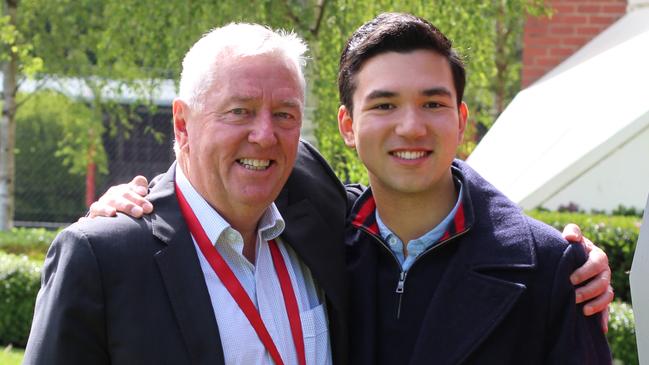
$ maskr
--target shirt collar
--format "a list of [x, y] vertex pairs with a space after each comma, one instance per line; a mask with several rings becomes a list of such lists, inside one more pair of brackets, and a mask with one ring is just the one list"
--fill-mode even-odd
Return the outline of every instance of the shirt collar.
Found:
[[[460, 180], [454, 176], [454, 182], [459, 191], [456, 202], [453, 208], [445, 218], [436, 226], [421, 236], [409, 242], [407, 246], [419, 252], [416, 253], [422, 252], [431, 246], [442, 238], [448, 226], [453, 222], [462, 200], [463, 192], [463, 186]], [[378, 210], [375, 210], [376, 221], [380, 235], [389, 244], [390, 248], [394, 251], [403, 249], [401, 240], [389, 229], [381, 219]], [[391, 240], [391, 237], [397, 238]]]
[[[224, 244], [240, 246], [242, 251], [243, 246], [243, 240], [241, 234], [237, 231], [213, 208], [209, 204], [193, 187], [179, 166], [176, 166], [175, 175], [175, 181], [204, 230], [210, 240], [215, 246], [217, 242]], [[285, 223], [274, 202], [264, 212], [258, 224], [257, 232], [261, 239], [267, 241], [277, 238], [283, 231], [285, 227]]]

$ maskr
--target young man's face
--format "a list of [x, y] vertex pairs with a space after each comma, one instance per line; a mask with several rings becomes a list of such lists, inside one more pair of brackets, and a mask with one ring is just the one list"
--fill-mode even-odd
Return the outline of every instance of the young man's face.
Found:
[[338, 116], [340, 132], [348, 146], [355, 147], [360, 158], [367, 168], [373, 189], [400, 194], [434, 193], [441, 183], [447, 183], [451, 180], [450, 166], [463, 135], [466, 123], [467, 111], [465, 103], [458, 105], [450, 66], [446, 58], [430, 50], [417, 50], [406, 53], [389, 52], [380, 54], [366, 61], [356, 76], [356, 89], [353, 95], [353, 114], [342, 105]]

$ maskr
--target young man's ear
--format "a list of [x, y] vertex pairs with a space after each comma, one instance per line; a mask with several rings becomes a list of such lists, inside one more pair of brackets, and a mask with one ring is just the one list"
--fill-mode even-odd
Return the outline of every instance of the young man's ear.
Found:
[[467, 104], [465, 102], [461, 102], [461, 103], [458, 108], [459, 119], [458, 142], [459, 143], [461, 143], [463, 139], [464, 133], [466, 129], [466, 126], [469, 115], [469, 112]]
[[173, 119], [175, 142], [180, 150], [181, 149], [185, 148], [188, 142], [187, 122], [187, 118], [189, 114], [189, 108], [187, 104], [183, 101], [177, 98], [173, 100], [172, 107]]
[[345, 105], [340, 105], [338, 113], [338, 125], [339, 131], [346, 145], [351, 148], [355, 148], [355, 140], [353, 126], [353, 122], [351, 112]]

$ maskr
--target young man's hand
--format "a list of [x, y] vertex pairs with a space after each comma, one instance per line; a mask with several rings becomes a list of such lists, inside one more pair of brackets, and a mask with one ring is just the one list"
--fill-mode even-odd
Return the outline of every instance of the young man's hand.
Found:
[[589, 316], [597, 313], [602, 312], [602, 328], [605, 333], [608, 331], [608, 307], [614, 297], [613, 287], [610, 285], [611, 273], [606, 253], [594, 244], [587, 238], [582, 236], [580, 228], [574, 224], [568, 224], [563, 231], [563, 237], [570, 242], [582, 244], [588, 256], [587, 262], [570, 275], [570, 279], [573, 285], [577, 285], [587, 282], [584, 286], [577, 288], [575, 292], [577, 303], [585, 302], [583, 309], [585, 315]]
[[148, 182], [146, 178], [142, 176], [136, 176], [128, 184], [122, 184], [110, 187], [99, 199], [91, 205], [87, 216], [80, 218], [80, 221], [100, 216], [115, 216], [118, 211], [136, 218], [140, 217], [144, 214], [150, 214], [153, 210], [153, 206], [149, 201], [144, 198], [148, 192]]

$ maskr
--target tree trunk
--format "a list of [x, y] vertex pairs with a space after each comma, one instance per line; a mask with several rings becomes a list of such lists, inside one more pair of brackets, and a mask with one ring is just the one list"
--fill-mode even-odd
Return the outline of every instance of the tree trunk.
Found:
[[[3, 101], [2, 114], [0, 118], [0, 230], [7, 230], [13, 227], [14, 201], [14, 197], [15, 157], [14, 153], [15, 139], [15, 123], [17, 83], [17, 68], [18, 58], [16, 53], [12, 51], [11, 45], [7, 45], [6, 51], [8, 59], [2, 66], [3, 78]], [[4, 0], [4, 13], [9, 17], [9, 24], [16, 27], [17, 4], [17, 0]]]

